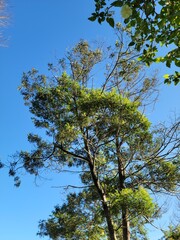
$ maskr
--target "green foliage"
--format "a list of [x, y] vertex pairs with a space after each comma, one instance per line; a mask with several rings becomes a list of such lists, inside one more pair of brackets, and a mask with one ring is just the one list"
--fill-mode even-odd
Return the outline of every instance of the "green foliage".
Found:
[[[39, 229], [38, 236], [48, 236], [52, 239], [64, 238], [67, 239], [95, 239], [93, 240], [100, 239], [107, 240], [108, 230], [106, 226], [104, 215], [101, 209], [101, 202], [98, 198], [98, 195], [95, 189], [91, 187], [77, 194], [76, 193], [72, 193], [67, 196], [67, 201], [61, 206], [56, 206], [51, 214], [47, 220], [43, 220], [39, 222]], [[131, 191], [123, 191], [121, 198], [129, 197], [127, 198], [135, 197], [139, 199], [134, 205], [132, 198], [128, 203], [133, 205], [135, 211], [136, 207], [135, 205], [138, 201], [138, 206], [142, 207], [140, 201], [144, 201], [144, 205], [148, 212], [148, 217], [153, 214], [154, 208], [152, 200], [146, 192], [142, 190], [140, 196], [136, 193], [133, 197]], [[131, 222], [132, 240], [136, 240], [138, 236], [143, 240], [147, 240], [146, 233], [143, 227], [144, 223], [140, 216], [140, 212], [136, 213], [137, 217], [136, 219], [133, 215], [133, 219]], [[118, 229], [117, 233], [118, 239], [122, 240], [122, 230]], [[113, 210], [119, 212], [120, 206]], [[123, 201], [126, 203], [125, 198]], [[116, 196], [114, 194], [113, 198]], [[147, 207], [145, 201], [148, 205]], [[150, 213], [151, 209], [153, 211]], [[119, 199], [119, 196], [116, 197]], [[142, 210], [145, 212], [145, 209]], [[150, 209], [147, 208], [150, 207]]]
[[[165, 62], [166, 66], [170, 68], [173, 62], [177, 66], [179, 66], [179, 59], [180, 53], [179, 46], [180, 33], [179, 28], [180, 6], [180, 2], [175, 0], [162, 0], [152, 1], [146, 0], [142, 1], [130, 0], [123, 0], [115, 1], [111, 0], [110, 3], [104, 0], [95, 1], [95, 11], [89, 19], [89, 20], [93, 21], [98, 20], [99, 24], [100, 23], [107, 21], [111, 27], [115, 26], [113, 19], [114, 12], [111, 10], [114, 8], [121, 8], [121, 15], [124, 19], [125, 24], [131, 31], [131, 39], [130, 46], [134, 45], [137, 51], [141, 51], [143, 53], [141, 59], [143, 61], [149, 66], [152, 62], [157, 62], [157, 58], [159, 62]], [[157, 48], [158, 45], [161, 46], [171, 47], [173, 49], [164, 56], [160, 58], [156, 56], [158, 51]], [[172, 75], [164, 81], [168, 84], [172, 82], [176, 85], [180, 82], [179, 72], [178, 74]]]
[[132, 215], [134, 217], [143, 215], [144, 216], [148, 217], [152, 217], [157, 210], [157, 206], [153, 203], [153, 199], [151, 198], [149, 194], [143, 187], [140, 187], [136, 190], [134, 190], [130, 188], [123, 189], [121, 192], [117, 191], [117, 189], [115, 193], [111, 193], [109, 197], [110, 198], [110, 202], [113, 207], [112, 209], [116, 211], [118, 211], [119, 208], [128, 208], [128, 210], [131, 218]]
[[[68, 195], [67, 199], [67, 203], [65, 203], [61, 206], [56, 206], [50, 217], [47, 221], [41, 221], [39, 225], [40, 229], [38, 235], [43, 236], [47, 235], [54, 239], [61, 237], [67, 239], [104, 239], [107, 234], [103, 224], [103, 217], [98, 210], [100, 207], [100, 201], [96, 200], [97, 192], [94, 193], [90, 191], [84, 191], [78, 194], [73, 193]], [[94, 208], [93, 204], [96, 204], [96, 208]]]
[[175, 226], [171, 225], [169, 226], [169, 230], [165, 231], [164, 236], [162, 239], [163, 240], [163, 239], [166, 240], [179, 240], [180, 238], [180, 225]]

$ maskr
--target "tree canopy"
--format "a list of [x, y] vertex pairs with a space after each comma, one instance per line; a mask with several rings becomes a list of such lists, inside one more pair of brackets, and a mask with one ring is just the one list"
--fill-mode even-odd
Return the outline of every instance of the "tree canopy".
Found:
[[[17, 186], [19, 183], [17, 171], [21, 166], [28, 172], [37, 176], [43, 168], [61, 171], [65, 168], [73, 168], [77, 170], [82, 183], [78, 192], [68, 194], [66, 203], [61, 206], [57, 206], [48, 220], [40, 222], [40, 236], [48, 235], [53, 239], [109, 239], [113, 240], [118, 239], [128, 240], [135, 239], [139, 236], [147, 240], [144, 225], [159, 216], [159, 206], [153, 199], [153, 194], [158, 193], [176, 194], [178, 189], [179, 171], [179, 122], [177, 121], [169, 127], [161, 125], [154, 128], [141, 110], [143, 105], [144, 96], [148, 96], [155, 87], [155, 79], [139, 78], [138, 72], [142, 70], [139, 62], [132, 59], [132, 54], [131, 50], [110, 53], [110, 59], [113, 64], [107, 71], [104, 81], [95, 85], [94, 79], [90, 77], [94, 67], [97, 63], [102, 61], [102, 51], [98, 49], [91, 49], [87, 41], [81, 41], [67, 54], [66, 58], [59, 61], [59, 67], [49, 64], [50, 77], [40, 73], [35, 69], [23, 74], [20, 90], [25, 102], [33, 116], [32, 120], [36, 128], [45, 129], [45, 136], [29, 133], [28, 140], [35, 147], [30, 151], [20, 151], [10, 166], [10, 175], [14, 176]], [[129, 72], [124, 70], [129, 68]], [[116, 61], [111, 60], [115, 57]]]
[[[105, 21], [112, 27], [116, 26], [115, 25], [115, 16], [120, 13], [124, 20], [124, 24], [131, 30], [131, 41], [129, 45], [134, 45], [137, 51], [141, 51], [142, 53], [141, 59], [147, 64], [149, 65], [153, 62], [161, 62], [166, 64], [166, 66], [170, 68], [174, 64], [178, 67], [180, 66], [180, 62], [179, 58], [180, 54], [180, 47], [179, 43], [180, 35], [179, 27], [180, 9], [180, 2], [176, 0], [137, 0], [113, 0], [109, 1], [103, 0], [94, 0], [95, 4], [95, 10], [89, 18], [89, 20], [93, 21], [97, 20], [100, 24]], [[173, 75], [171, 74], [165, 74], [165, 83], [170, 83], [173, 81], [175, 85], [179, 83], [180, 79], [180, 74], [177, 70]], [[160, 45], [167, 47], [162, 55], [159, 54]], [[121, 14], [120, 12], [115, 9], [121, 9]]]

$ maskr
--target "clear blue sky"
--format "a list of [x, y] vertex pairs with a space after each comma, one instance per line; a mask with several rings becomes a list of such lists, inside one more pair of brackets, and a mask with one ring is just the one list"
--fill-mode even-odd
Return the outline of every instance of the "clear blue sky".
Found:
[[[4, 35], [8, 38], [8, 46], [4, 48], [0, 48], [0, 79], [1, 83], [0, 106], [1, 117], [0, 122], [1, 141], [0, 148], [0, 159], [7, 162], [16, 151], [29, 147], [26, 140], [27, 133], [33, 131], [33, 127], [28, 110], [24, 105], [21, 97], [17, 89], [21, 79], [22, 74], [33, 67], [39, 69], [41, 72], [46, 71], [47, 62], [53, 62], [58, 58], [63, 57], [66, 49], [71, 47], [81, 39], [86, 39], [90, 41], [97, 40], [112, 42], [113, 36], [113, 30], [105, 24], [101, 26], [96, 23], [92, 23], [87, 20], [93, 10], [93, 0], [8, 0], [10, 19], [10, 23]], [[41, 219], [46, 219], [55, 205], [65, 199], [65, 192], [61, 189], [52, 188], [52, 186], [64, 185], [75, 181], [74, 176], [52, 174], [46, 175], [50, 180], [38, 180], [36, 186], [34, 177], [26, 174], [22, 177], [22, 185], [18, 189], [13, 186], [13, 179], [9, 178], [6, 169], [0, 170], [1, 179], [0, 184], [1, 197], [0, 212], [0, 239], [5, 240], [36, 240], [40, 238], [36, 236], [38, 221]], [[160, 96], [154, 111], [147, 115], [155, 124], [159, 121], [169, 120], [169, 118], [174, 112], [179, 113], [179, 87], [161, 85], [160, 90]], [[159, 77], [168, 72], [162, 65], [156, 65], [159, 70]], [[153, 237], [154, 240], [159, 238]]]

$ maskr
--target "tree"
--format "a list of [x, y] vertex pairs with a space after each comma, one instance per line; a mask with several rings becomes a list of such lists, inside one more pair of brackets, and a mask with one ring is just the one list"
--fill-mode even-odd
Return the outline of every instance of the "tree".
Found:
[[[39, 74], [37, 70], [33, 69], [27, 73], [24, 73], [20, 90], [25, 102], [33, 116], [33, 122], [36, 127], [45, 129], [46, 137], [30, 133], [27, 140], [35, 147], [32, 151], [20, 151], [11, 164], [10, 175], [15, 176], [15, 181], [19, 181], [16, 170], [22, 167], [31, 174], [39, 175], [41, 169], [47, 168], [62, 171], [64, 167], [73, 168], [82, 171], [80, 175], [83, 190], [77, 193], [73, 193], [67, 196], [67, 203], [60, 207], [56, 207], [51, 218], [40, 223], [40, 235], [48, 235], [53, 239], [60, 237], [64, 239], [87, 239], [88, 235], [92, 239], [118, 239], [129, 240], [131, 235], [136, 237], [140, 234], [145, 235], [143, 225], [158, 216], [158, 206], [153, 200], [151, 193], [176, 193], [178, 187], [179, 171], [179, 160], [178, 156], [179, 140], [179, 121], [169, 128], [163, 126], [152, 129], [148, 120], [139, 108], [142, 109], [144, 96], [148, 96], [156, 84], [154, 78], [138, 79], [138, 73], [142, 68], [139, 62], [134, 60], [130, 48], [125, 51], [111, 52], [110, 56], [113, 66], [108, 67], [105, 80], [95, 85], [90, 76], [95, 65], [102, 60], [102, 53], [100, 49], [91, 50], [87, 42], [81, 41], [67, 54], [67, 58], [59, 61], [62, 71], [49, 63], [50, 76]], [[119, 42], [115, 44], [119, 50]], [[70, 66], [70, 74], [66, 74]], [[66, 66], [66, 60], [70, 62]]]
[[[7, 25], [7, 21], [8, 17], [6, 13], [5, 14], [5, 9], [6, 5], [4, 0], [0, 0], [0, 28], [5, 27]], [[3, 39], [2, 32], [1, 34], [0, 32], [1, 45], [3, 41]]]
[[[179, 28], [179, 22], [180, 2], [175, 0], [130, 0], [113, 0], [109, 1], [103, 0], [95, 0], [95, 11], [89, 19], [89, 20], [93, 21], [98, 20], [99, 23], [106, 21], [113, 27], [115, 26], [114, 13], [117, 11], [112, 11], [116, 8], [121, 8], [121, 14], [124, 19], [124, 22], [127, 27], [131, 29], [131, 41], [128, 45], [135, 45], [136, 50], [142, 52], [141, 60], [142, 60], [149, 65], [153, 62], [161, 62], [166, 63], [166, 66], [170, 68], [173, 63], [178, 67], [180, 66], [180, 62], [179, 57], [180, 53], [179, 46], [180, 33]], [[179, 83], [180, 79], [180, 73], [175, 71], [174, 75], [165, 74], [165, 83], [170, 83], [173, 81], [175, 85]], [[158, 46], [166, 46], [169, 51], [162, 56], [158, 56]]]

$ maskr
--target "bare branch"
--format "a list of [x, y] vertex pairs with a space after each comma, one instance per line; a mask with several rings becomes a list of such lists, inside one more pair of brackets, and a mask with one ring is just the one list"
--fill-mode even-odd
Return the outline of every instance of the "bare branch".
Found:
[[64, 186], [52, 186], [52, 188], [62, 188], [66, 190], [68, 190], [70, 188], [82, 189], [87, 188], [93, 187], [94, 189], [94, 185], [82, 186], [68, 185]]

